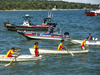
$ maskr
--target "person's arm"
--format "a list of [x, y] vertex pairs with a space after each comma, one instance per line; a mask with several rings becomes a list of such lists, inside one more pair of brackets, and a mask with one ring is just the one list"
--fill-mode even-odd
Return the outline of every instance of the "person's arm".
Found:
[[62, 48], [66, 48], [65, 45], [64, 47], [62, 43]]
[[[84, 44], [85, 47], [88, 47], [86, 46], [88, 45]], [[86, 44], [86, 41], [85, 42]]]
[[89, 39], [89, 37], [86, 38]]
[[14, 51], [11, 51], [11, 54], [21, 54]]
[[18, 50], [13, 50], [16, 52], [20, 51], [20, 49]]
[[15, 52], [14, 54], [21, 54], [16, 52]]

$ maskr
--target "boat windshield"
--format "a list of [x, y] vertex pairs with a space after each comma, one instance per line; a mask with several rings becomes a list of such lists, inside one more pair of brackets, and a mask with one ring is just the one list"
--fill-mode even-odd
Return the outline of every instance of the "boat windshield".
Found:
[[29, 26], [30, 24], [31, 26], [31, 18], [34, 18], [28, 15], [27, 15], [22, 18], [24, 18], [23, 25]]
[[51, 18], [44, 18], [43, 22], [41, 23], [47, 25], [51, 22]]

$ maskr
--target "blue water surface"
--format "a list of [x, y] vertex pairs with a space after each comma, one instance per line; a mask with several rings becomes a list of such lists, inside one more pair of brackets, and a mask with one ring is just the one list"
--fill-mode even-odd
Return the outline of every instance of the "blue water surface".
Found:
[[[0, 62], [0, 75], [99, 75], [100, 73], [100, 46], [89, 46], [89, 53], [85, 54], [75, 54], [74, 57], [70, 55], [49, 55], [42, 55], [43, 57], [41, 60], [29, 62], [20, 62], [12, 63], [10, 66], [6, 67], [4, 62]], [[60, 41], [42, 40], [29, 40], [20, 36], [16, 31], [9, 31], [4, 27], [3, 26], [3, 22], [7, 22], [8, 21], [13, 24], [18, 24], [18, 25], [23, 23], [23, 19], [22, 17], [26, 15], [24, 14], [28, 14], [33, 17], [30, 21], [34, 24], [42, 24], [43, 18], [46, 18], [48, 15], [48, 11], [0, 11], [0, 54], [6, 54], [8, 50], [12, 47], [15, 47], [16, 49], [20, 49], [20, 54], [29, 55], [30, 55], [29, 48], [34, 46], [35, 41], [36, 42], [39, 42], [39, 48], [42, 48], [57, 49], [57, 47], [60, 42]], [[53, 17], [52, 22], [53, 22], [57, 23], [58, 33], [61, 28], [62, 30], [62, 34], [64, 34], [64, 32], [69, 32], [71, 37], [75, 39], [84, 39], [86, 36], [87, 38], [90, 32], [94, 38], [98, 38], [100, 41], [100, 16], [86, 16], [84, 10], [68, 10], [64, 11], [52, 11], [53, 15]], [[79, 47], [80, 49], [79, 45], [68, 45], [65, 41], [64, 46], [67, 46], [68, 48], [72, 48]]]

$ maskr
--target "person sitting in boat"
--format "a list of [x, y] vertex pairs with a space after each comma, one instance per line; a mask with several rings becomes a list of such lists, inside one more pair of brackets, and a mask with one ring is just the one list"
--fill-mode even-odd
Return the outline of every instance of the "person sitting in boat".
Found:
[[29, 20], [29, 25], [32, 25], [31, 20]]
[[42, 26], [45, 26], [45, 23], [42, 23]]
[[39, 51], [38, 42], [35, 42], [34, 46], [35, 52], [35, 56], [38, 57], [39, 55]]
[[58, 46], [58, 50], [62, 50], [67, 49], [65, 48], [67, 47], [63, 46], [64, 40], [61, 40], [61, 42]]
[[91, 32], [90, 34], [89, 32], [89, 37], [87, 37], [88, 40], [92, 40]]
[[19, 50], [15, 50], [15, 48], [13, 47], [7, 52], [6, 57], [13, 57], [12, 54], [21, 54], [16, 52], [21, 51]]
[[54, 26], [52, 24], [50, 30], [49, 34], [53, 34]]
[[85, 49], [84, 45], [85, 46], [87, 47], [87, 45], [85, 45], [87, 38], [86, 38], [82, 41], [81, 46], [82, 50], [86, 50]]

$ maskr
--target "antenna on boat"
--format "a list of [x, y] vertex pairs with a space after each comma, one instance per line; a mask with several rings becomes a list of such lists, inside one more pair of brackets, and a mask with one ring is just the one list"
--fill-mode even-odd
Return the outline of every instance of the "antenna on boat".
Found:
[[52, 13], [52, 17], [53, 19], [53, 15]]
[[48, 11], [48, 18], [53, 18], [53, 16], [52, 11], [50, 11], [52, 12]]
[[63, 33], [61, 32], [62, 28], [60, 28], [60, 34]]

